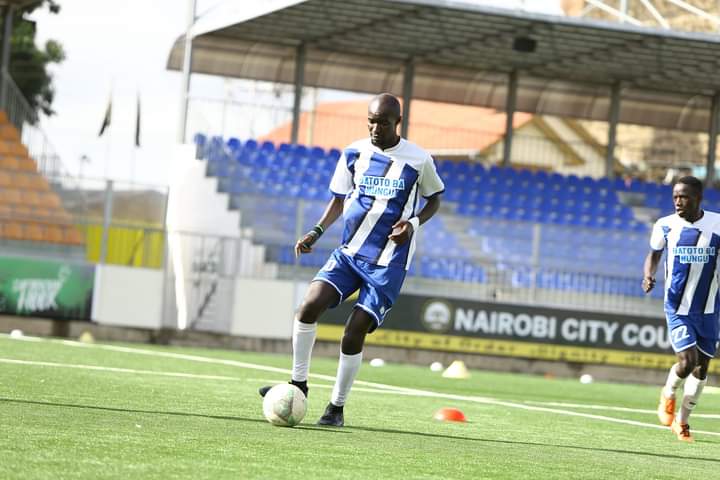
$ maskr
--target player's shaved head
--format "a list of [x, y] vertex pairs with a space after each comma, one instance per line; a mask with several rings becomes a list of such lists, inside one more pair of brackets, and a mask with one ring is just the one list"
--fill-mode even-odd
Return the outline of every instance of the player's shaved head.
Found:
[[703, 189], [703, 185], [701, 181], [697, 178], [693, 176], [686, 176], [678, 179], [676, 184], [680, 184], [687, 185], [691, 188], [696, 195], [702, 197]]
[[384, 150], [394, 146], [401, 140], [397, 132], [397, 127], [401, 120], [401, 108], [399, 100], [394, 96], [388, 93], [381, 93], [373, 98], [369, 104], [368, 109], [368, 127], [372, 144]]
[[700, 208], [700, 204], [702, 200], [702, 193], [703, 187], [701, 181], [695, 177], [689, 176], [678, 179], [673, 188], [673, 201], [675, 208], [676, 214], [688, 221], [693, 222], [702, 217], [702, 212]]
[[401, 118], [401, 106], [398, 98], [391, 94], [387, 93], [381, 93], [372, 99], [369, 105], [369, 112], [380, 114], [381, 112], [386, 113], [396, 119]]

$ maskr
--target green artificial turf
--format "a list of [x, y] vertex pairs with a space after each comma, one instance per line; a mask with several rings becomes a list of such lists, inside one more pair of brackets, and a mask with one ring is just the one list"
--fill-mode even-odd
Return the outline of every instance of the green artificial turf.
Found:
[[[257, 388], [270, 382], [286, 381], [289, 375], [261, 367], [289, 368], [290, 356], [229, 351], [141, 345], [83, 346], [55, 340], [29, 341], [0, 336], [0, 479], [136, 478], [141, 479], [199, 478], [266, 479], [362, 479], [599, 478], [715, 478], [720, 470], [720, 435], [696, 433], [694, 444], [679, 443], [668, 429], [652, 428], [659, 387], [595, 382], [586, 386], [578, 381], [476, 371], [466, 380], [446, 379], [424, 367], [391, 364], [375, 369], [364, 363], [345, 410], [346, 427], [338, 429], [314, 427], [329, 398], [332, 381], [310, 377], [309, 412], [301, 425], [294, 428], [273, 427], [264, 420]], [[712, 416], [690, 419], [694, 431], [720, 432], [720, 394], [707, 393], [694, 413]], [[468, 423], [446, 423], [433, 420], [433, 412], [442, 407], [457, 407], [465, 413]], [[313, 359], [312, 374], [335, 375], [335, 360]], [[382, 392], [364, 381], [413, 389], [408, 396], [389, 390]], [[614, 423], [607, 418], [634, 421], [641, 425]], [[641, 411], [618, 411], [603, 407], [622, 407]], [[603, 417], [571, 416], [572, 412]], [[92, 371], [77, 366], [98, 366]]]

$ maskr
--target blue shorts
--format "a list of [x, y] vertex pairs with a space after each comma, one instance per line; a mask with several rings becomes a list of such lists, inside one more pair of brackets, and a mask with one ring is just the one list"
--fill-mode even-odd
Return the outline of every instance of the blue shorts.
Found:
[[717, 314], [702, 314], [680, 315], [666, 312], [667, 324], [671, 343], [673, 348], [676, 353], [695, 347], [702, 353], [709, 357], [714, 357], [718, 347], [718, 339], [720, 327]]
[[378, 266], [349, 256], [336, 249], [312, 281], [322, 281], [331, 285], [336, 289], [340, 296], [338, 303], [331, 308], [337, 307], [348, 297], [359, 289], [358, 300], [354, 307], [363, 309], [374, 318], [375, 324], [370, 328], [369, 333], [381, 326], [386, 316], [397, 298], [407, 271], [401, 266]]

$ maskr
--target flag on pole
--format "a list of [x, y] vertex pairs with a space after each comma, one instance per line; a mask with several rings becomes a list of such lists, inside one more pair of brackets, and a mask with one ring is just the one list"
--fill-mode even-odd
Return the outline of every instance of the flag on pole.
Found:
[[112, 114], [112, 95], [110, 95], [109, 99], [102, 125], [100, 130], [98, 136], [102, 136], [106, 129], [110, 126]]
[[138, 147], [140, 146], [140, 138], [141, 118], [141, 114], [140, 95], [138, 91], [137, 98], [136, 118], [135, 139], [135, 146]]

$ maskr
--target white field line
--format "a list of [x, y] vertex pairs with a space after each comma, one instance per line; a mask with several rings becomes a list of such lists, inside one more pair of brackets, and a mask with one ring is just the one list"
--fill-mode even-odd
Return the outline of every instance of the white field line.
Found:
[[[528, 411], [551, 413], [559, 415], [576, 417], [647, 428], [668, 430], [668, 427], [660, 425], [573, 411], [499, 400], [488, 397], [474, 397], [421, 390], [363, 381], [358, 381], [354, 383], [384, 390], [388, 390], [410, 394], [417, 396], [492, 405]], [[278, 373], [290, 374], [290, 370], [224, 359], [149, 350], [144, 349], [97, 344], [82, 344], [89, 347], [119, 352], [194, 361], [204, 363], [218, 364]], [[330, 381], [334, 381], [334, 377], [326, 375], [310, 374], [311, 377]], [[696, 431], [694, 432], [716, 436], [720, 436], [720, 432]], [[66, 339], [62, 344], [69, 344]]]
[[[100, 366], [81, 364], [73, 364], [53, 362], [20, 360], [7, 358], [0, 358], [0, 363], [11, 364], [34, 366], [75, 369], [95, 371], [104, 371], [116, 373], [124, 373], [138, 375], [145, 375], [208, 380], [217, 380], [243, 382], [255, 382], [271, 384], [282, 382], [282, 380], [274, 379], [242, 378], [226, 376], [184, 373], [182, 372], [169, 372], [112, 367]], [[413, 396], [416, 394], [410, 393], [360, 387], [356, 387], [352, 390], [373, 393], [403, 395], [409, 395]], [[317, 388], [332, 389], [334, 385], [328, 384], [311, 383], [310, 387]]]
[[27, 341], [34, 342], [39, 342], [43, 341], [43, 339], [39, 337], [27, 336], [23, 335], [19, 336], [11, 336], [6, 334], [2, 334], [2, 335], [12, 339], [15, 340]]
[[[558, 402], [525, 401], [522, 403], [555, 407], [577, 408], [583, 409], [613, 411], [633, 413], [651, 414], [655, 415], [658, 410], [637, 409], [604, 405], [581, 404]], [[697, 418], [720, 419], [720, 414], [707, 414], [693, 413], [691, 417]]]
[[99, 371], [106, 371], [118, 373], [124, 373], [163, 376], [198, 379], [217, 380], [243, 381], [244, 380], [236, 377], [209, 375], [195, 374], [176, 372], [164, 372], [132, 369], [111, 367], [76, 364], [72, 364], [38, 361], [30, 361], [4, 358], [0, 358], [0, 363], [25, 365], [36, 366], [66, 368]]
[[[291, 370], [287, 369], [217, 358], [150, 350], [140, 348], [126, 347], [98, 344], [91, 344], [67, 340], [55, 340], [51, 339], [50, 342], [59, 343], [66, 345], [87, 347], [119, 352], [177, 359], [205, 363], [218, 364], [248, 369], [252, 369], [282, 374], [287, 375], [291, 375]], [[400, 387], [357, 380], [354, 384], [360, 384], [382, 390], [403, 391], [417, 395], [421, 391]], [[310, 377], [334, 383], [336, 377], [332, 376], [319, 374], [310, 374]]]
[[[363, 392], [381, 394], [398, 395], [413, 396], [417, 396], [415, 393], [409, 392], [381, 389], [352, 386], [352, 392]], [[250, 378], [246, 380], [267, 384], [274, 384], [279, 381], [276, 379], [268, 379]], [[312, 382], [307, 385], [313, 389], [315, 388], [332, 389], [334, 385], [332, 384], [321, 384]]]
[[[122, 373], [197, 379], [249, 382], [254, 382], [272, 384], [280, 380], [274, 379], [251, 378], [243, 379], [236, 377], [214, 375], [194, 374], [179, 372], [169, 372], [110, 367], [79, 364], [72, 364], [53, 362], [19, 360], [6, 358], [0, 358], [0, 363], [61, 368], [66, 368], [96, 371], [107, 371], [117, 373]], [[524, 401], [527, 404], [585, 409], [614, 411], [649, 414], [655, 414], [656, 410], [647, 410], [601, 405], [595, 405], [554, 402]], [[373, 393], [397, 395], [417, 396], [417, 393], [356, 387], [352, 390]], [[694, 418], [701, 418], [720, 419], [720, 415], [710, 414], [699, 414], [695, 413]], [[313, 383], [309, 385], [313, 388], [332, 389], [334, 385]]]

